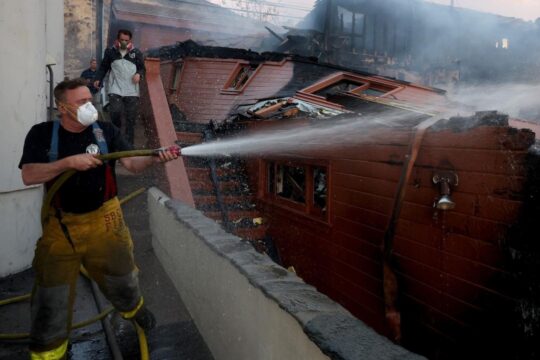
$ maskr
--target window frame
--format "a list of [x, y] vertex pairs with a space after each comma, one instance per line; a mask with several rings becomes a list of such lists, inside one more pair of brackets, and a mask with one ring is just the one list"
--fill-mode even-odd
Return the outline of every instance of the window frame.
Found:
[[[330, 215], [330, 194], [331, 190], [330, 183], [330, 164], [326, 161], [313, 161], [297, 160], [275, 159], [266, 159], [260, 161], [260, 185], [258, 194], [259, 199], [278, 207], [286, 209], [325, 223], [329, 223]], [[304, 193], [305, 203], [298, 202], [279, 196], [276, 192], [276, 180], [278, 165], [286, 166], [301, 167], [305, 168], [305, 188]], [[322, 212], [320, 208], [315, 205], [314, 198], [314, 168], [324, 168], [326, 173], [326, 211]], [[274, 167], [274, 188], [272, 193], [269, 188], [269, 166], [271, 163]]]
[[220, 91], [223, 94], [227, 94], [236, 95], [242, 93], [261, 69], [263, 64], [262, 63], [258, 64], [241, 88], [237, 89], [231, 89], [231, 86], [235, 79], [243, 68], [251, 66], [256, 64], [251, 63], [247, 61], [238, 61], [232, 71], [225, 83], [223, 87]]
[[374, 98], [384, 98], [389, 97], [405, 88], [405, 86], [396, 83], [385, 79], [362, 76], [350, 73], [340, 72], [320, 81], [301, 90], [297, 93], [310, 97], [313, 97], [321, 101], [330, 102], [324, 96], [316, 95], [315, 93], [320, 91], [341, 81], [347, 81], [355, 83], [361, 83], [359, 86], [347, 92], [353, 95], [360, 96], [375, 97], [369, 95], [363, 94], [363, 91], [371, 88], [380, 91], [390, 89], [380, 96]]
[[171, 81], [169, 86], [169, 90], [171, 94], [177, 92], [182, 78], [183, 76], [184, 69], [184, 65], [183, 61], [177, 61], [172, 63], [171, 76]]

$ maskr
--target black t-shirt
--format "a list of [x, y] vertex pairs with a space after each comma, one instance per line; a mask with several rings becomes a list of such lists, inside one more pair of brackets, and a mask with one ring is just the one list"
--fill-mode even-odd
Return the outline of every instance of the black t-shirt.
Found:
[[[101, 206], [105, 199], [107, 176], [106, 164], [96, 168], [85, 171], [79, 171], [64, 183], [57, 193], [60, 207], [63, 211], [75, 213], [83, 213], [95, 210]], [[48, 163], [51, 144], [53, 122], [45, 122], [33, 126], [26, 136], [22, 158], [19, 164], [20, 169], [24, 164], [35, 163]], [[58, 137], [58, 159], [77, 154], [85, 153], [88, 145], [97, 143], [94, 136], [92, 126], [87, 127], [82, 133], [72, 133], [60, 126]], [[102, 130], [107, 143], [109, 152], [131, 150], [131, 146], [126, 141], [120, 133], [119, 129], [111, 123], [98, 121], [99, 126]], [[111, 172], [109, 176], [109, 183], [111, 175], [114, 189], [114, 195], [116, 195], [116, 181], [114, 171], [115, 161], [109, 161]], [[108, 192], [112, 191], [109, 187]]]

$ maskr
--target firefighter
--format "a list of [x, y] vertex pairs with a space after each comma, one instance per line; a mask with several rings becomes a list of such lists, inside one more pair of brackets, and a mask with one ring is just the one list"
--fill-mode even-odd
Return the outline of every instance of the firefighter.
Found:
[[[26, 137], [20, 165], [23, 183], [29, 185], [45, 183], [48, 189], [57, 177], [66, 170], [74, 169], [78, 172], [68, 180], [56, 194], [43, 225], [43, 233], [36, 246], [33, 264], [36, 278], [31, 300], [31, 326], [30, 353], [32, 359], [65, 359], [71, 322], [76, 282], [81, 264], [85, 267], [92, 279], [96, 281], [104, 294], [125, 319], [134, 319], [147, 331], [156, 324], [153, 316], [145, 306], [139, 287], [137, 269], [134, 262], [132, 238], [125, 224], [117, 196], [117, 185], [114, 168], [115, 161], [103, 162], [94, 154], [128, 150], [132, 148], [112, 123], [97, 121], [97, 112], [91, 103], [92, 96], [84, 79], [65, 80], [56, 86], [54, 94], [61, 119], [51, 122], [44, 122], [33, 126]], [[137, 173], [156, 162], [168, 162], [178, 157], [175, 153], [165, 150], [159, 153], [159, 157], [141, 157], [123, 158], [119, 161], [129, 171]]]

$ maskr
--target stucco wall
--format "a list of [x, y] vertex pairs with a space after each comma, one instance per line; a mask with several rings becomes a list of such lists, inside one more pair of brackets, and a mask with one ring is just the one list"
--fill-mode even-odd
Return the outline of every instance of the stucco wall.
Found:
[[171, 279], [216, 360], [252, 360], [277, 359], [281, 360], [318, 359], [424, 359], [395, 345], [352, 316], [349, 312], [287, 270], [274, 263], [265, 255], [257, 253], [250, 244], [233, 235], [226, 233], [219, 225], [196, 210], [180, 202], [171, 200], [158, 189], [154, 188], [149, 191], [150, 224], [154, 250]]
[[88, 68], [90, 59], [96, 56], [96, 39], [95, 29], [96, 19], [94, 0], [65, 0], [65, 11], [64, 15], [65, 23], [65, 41], [66, 45], [65, 56], [65, 75], [71, 78], [80, 76], [81, 72]]
[[[65, 11], [64, 15], [65, 25], [65, 68], [64, 75], [70, 78], [75, 78], [80, 76], [81, 72], [89, 67], [90, 58], [96, 58], [99, 64], [102, 58], [102, 54], [97, 54], [97, 43], [100, 39], [96, 29], [96, 17], [101, 10], [98, 7], [99, 2], [96, 0], [65, 0]], [[103, 51], [113, 43], [107, 38], [111, 12], [111, 0], [103, 0], [103, 31], [102, 33]]]
[[40, 187], [27, 188], [22, 183], [18, 165], [22, 152], [25, 135], [32, 125], [46, 120], [47, 70], [46, 72], [47, 53], [63, 58], [63, 0], [44, 1], [26, 0], [17, 1], [0, 1], [0, 34], [1, 32], [0, 55], [2, 62], [0, 69], [0, 78], [2, 82], [0, 89], [0, 109], [2, 109], [2, 129], [0, 136], [0, 212], [0, 277], [27, 268], [30, 264], [34, 245], [41, 231], [39, 214], [42, 192]]

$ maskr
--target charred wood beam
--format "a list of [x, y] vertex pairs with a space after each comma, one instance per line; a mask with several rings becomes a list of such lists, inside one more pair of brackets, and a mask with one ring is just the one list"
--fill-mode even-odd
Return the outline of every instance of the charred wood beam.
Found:
[[282, 41], [282, 42], [286, 40], [286, 39], [282, 37], [268, 27], [266, 26], [265, 25], [265, 29], [269, 31], [272, 35], [281, 41]]
[[418, 155], [423, 138], [427, 130], [440, 119], [432, 117], [425, 120], [414, 128], [416, 131], [409, 146], [409, 150], [404, 162], [395, 197], [391, 216], [384, 234], [383, 247], [383, 291], [385, 307], [385, 314], [387, 325], [393, 341], [400, 344], [401, 338], [401, 316], [399, 304], [399, 292], [398, 279], [394, 269], [393, 259], [392, 255], [394, 238], [397, 224], [401, 211], [406, 192], [406, 185], [409, 181], [416, 160]]
[[[227, 208], [224, 202], [223, 197], [219, 185], [219, 180], [217, 175], [217, 171], [216, 162], [214, 157], [210, 157], [208, 162], [210, 170], [211, 180], [214, 188], [216, 199], [217, 204], [222, 216], [223, 225], [227, 231], [231, 232], [233, 227], [229, 219], [228, 212]], [[213, 129], [212, 131], [213, 125], [211, 122], [209, 128], [205, 129], [203, 133], [204, 142], [213, 140], [215, 136]]]

